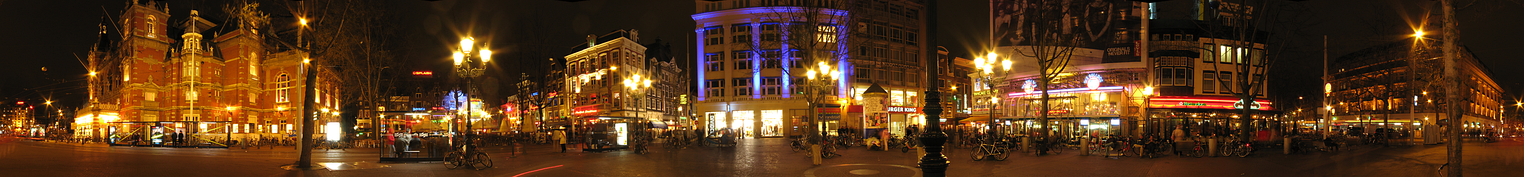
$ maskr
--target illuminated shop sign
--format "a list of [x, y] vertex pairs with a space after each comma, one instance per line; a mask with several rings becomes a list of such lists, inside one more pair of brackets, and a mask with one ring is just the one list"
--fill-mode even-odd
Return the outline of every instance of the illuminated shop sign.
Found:
[[911, 107], [893, 106], [889, 106], [887, 109], [888, 112], [895, 113], [915, 113], [919, 112], [919, 108], [915, 107]]
[[[1160, 96], [1150, 99], [1149, 108], [1172, 108], [1195, 109], [1242, 109], [1244, 104], [1240, 99], [1234, 97], [1218, 96]], [[1251, 109], [1264, 110], [1272, 110], [1272, 103], [1264, 99], [1257, 99], [1249, 106]]]
[[[1092, 89], [1090, 88], [1079, 88], [1057, 89], [1048, 91], [1049, 94], [1076, 93], [1087, 93], [1110, 92], [1119, 92], [1127, 90], [1122, 86], [1103, 86]], [[1006, 95], [1013, 97], [1038, 96], [1042, 93], [1039, 91], [1033, 91], [1029, 92], [1021, 92], [1009, 93]]]
[[596, 115], [599, 111], [597, 105], [587, 105], [589, 106], [584, 106], [578, 107], [573, 110], [573, 114], [579, 116], [592, 115]]

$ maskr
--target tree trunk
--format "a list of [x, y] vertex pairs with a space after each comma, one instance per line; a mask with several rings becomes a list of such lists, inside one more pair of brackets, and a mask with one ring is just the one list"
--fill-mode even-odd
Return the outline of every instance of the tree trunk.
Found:
[[1037, 123], [1041, 125], [1036, 137], [1042, 139], [1044, 143], [1040, 143], [1038, 147], [1039, 153], [1046, 153], [1047, 147], [1045, 143], [1054, 141], [1050, 139], [1049, 132], [1050, 125], [1048, 122], [1048, 113], [1050, 109], [1050, 105], [1049, 102], [1050, 96], [1048, 92], [1050, 84], [1051, 78], [1044, 67], [1040, 73], [1039, 84], [1041, 90], [1040, 109]]
[[1449, 121], [1449, 130], [1448, 134], [1450, 141], [1447, 147], [1448, 176], [1458, 177], [1462, 176], [1462, 142], [1461, 138], [1462, 124], [1460, 106], [1458, 96], [1460, 85], [1456, 65], [1456, 42], [1458, 37], [1455, 18], [1452, 5], [1453, 0], [1441, 0], [1443, 15], [1443, 46], [1445, 85], [1447, 86], [1444, 103], [1447, 104], [1447, 117]]

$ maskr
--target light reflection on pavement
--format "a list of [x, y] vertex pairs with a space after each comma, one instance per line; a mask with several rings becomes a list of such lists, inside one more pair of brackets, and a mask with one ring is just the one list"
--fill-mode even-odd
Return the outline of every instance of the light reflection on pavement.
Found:
[[[511, 158], [504, 147], [483, 147], [497, 166], [484, 170], [445, 169], [439, 162], [406, 163], [376, 162], [378, 150], [361, 148], [342, 151], [313, 151], [314, 162], [327, 170], [287, 171], [279, 167], [296, 161], [297, 152], [292, 149], [215, 149], [132, 147], [108, 147], [100, 145], [80, 145], [0, 138], [0, 170], [7, 176], [428, 176], [782, 176], [913, 176], [920, 172], [914, 166], [915, 154], [896, 151], [869, 151], [859, 147], [841, 150], [842, 157], [825, 159], [825, 165], [813, 166], [802, 153], [790, 151], [786, 139], [745, 139], [733, 148], [695, 147], [684, 149], [651, 148], [650, 154], [634, 154], [627, 151], [559, 153], [559, 146], [527, 145], [527, 152]], [[1013, 154], [1008, 161], [969, 161], [967, 149], [948, 149], [945, 153], [951, 161], [950, 176], [1424, 176], [1433, 175], [1435, 167], [1444, 163], [1444, 145], [1396, 146], [1386, 148], [1363, 146], [1342, 152], [1283, 155], [1277, 149], [1260, 151], [1248, 158], [1227, 157], [1185, 158], [1170, 156], [1152, 159], [1126, 157], [1114, 159], [1078, 155], [1077, 151], [1065, 151], [1063, 155], [1034, 156], [1027, 154]], [[1467, 143], [1465, 168], [1469, 176], [1492, 176], [1512, 173], [1510, 169], [1524, 166], [1524, 143], [1515, 138], [1496, 143]]]

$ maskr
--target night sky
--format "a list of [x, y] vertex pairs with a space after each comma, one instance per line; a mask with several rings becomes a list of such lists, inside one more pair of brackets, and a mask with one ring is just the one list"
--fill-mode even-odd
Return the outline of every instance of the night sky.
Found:
[[[401, 57], [420, 69], [442, 70], [449, 67], [449, 48], [463, 36], [469, 35], [489, 44], [494, 51], [495, 70], [504, 84], [516, 82], [519, 72], [535, 74], [543, 71], [537, 67], [547, 58], [558, 58], [570, 53], [571, 46], [586, 42], [584, 37], [590, 34], [601, 35], [620, 28], [640, 30], [640, 43], [651, 43], [658, 38], [674, 47], [681, 62], [689, 59], [694, 24], [690, 16], [695, 10], [694, 0], [635, 1], [617, 0], [593, 0], [577, 2], [541, 0], [487, 1], [453, 0], [431, 1], [399, 0], [376, 2], [388, 4], [401, 18], [397, 49]], [[96, 26], [106, 14], [115, 19], [127, 2], [123, 0], [73, 1], [35, 1], [0, 1], [0, 44], [0, 74], [11, 77], [0, 80], [0, 99], [16, 99], [39, 100], [47, 96], [62, 102], [54, 104], [75, 107], [82, 105], [86, 71], [80, 61], [96, 40]], [[1415, 21], [1431, 8], [1438, 19], [1438, 5], [1428, 0], [1351, 1], [1316, 0], [1302, 3], [1312, 9], [1313, 22], [1289, 45], [1298, 46], [1280, 61], [1321, 65], [1323, 36], [1328, 35], [1329, 59], [1380, 43], [1409, 40], [1408, 21]], [[1498, 84], [1515, 92], [1523, 90], [1520, 70], [1509, 67], [1524, 64], [1508, 52], [1519, 50], [1515, 41], [1524, 41], [1524, 33], [1514, 32], [1524, 26], [1516, 20], [1524, 16], [1524, 6], [1510, 2], [1485, 2], [1460, 11], [1461, 39], [1489, 68]], [[967, 57], [973, 51], [986, 46], [988, 2], [984, 1], [941, 1], [938, 41], [956, 56]], [[220, 10], [228, 2], [207, 0], [170, 0], [172, 21], [182, 21], [190, 9], [200, 9], [203, 17], [220, 23], [226, 21]], [[1281, 92], [1286, 95], [1316, 94], [1322, 83], [1310, 82], [1276, 86], [1271, 88], [1304, 88]], [[268, 7], [277, 6], [287, 1], [261, 1]], [[266, 8], [269, 14], [289, 14], [277, 8]]]

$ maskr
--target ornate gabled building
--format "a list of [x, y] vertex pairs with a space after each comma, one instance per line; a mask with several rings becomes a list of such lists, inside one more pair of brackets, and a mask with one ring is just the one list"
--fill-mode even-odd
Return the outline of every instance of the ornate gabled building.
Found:
[[[132, 2], [118, 19], [121, 41], [115, 45], [98, 46], [90, 59], [99, 74], [92, 77], [90, 106], [85, 107], [75, 122], [77, 127], [90, 127], [79, 134], [121, 138], [127, 137], [150, 138], [153, 134], [174, 132], [203, 135], [216, 134], [223, 138], [264, 137], [283, 136], [297, 130], [297, 118], [301, 117], [304, 76], [303, 63], [308, 62], [308, 53], [270, 38], [272, 34], [261, 34], [259, 29], [245, 25], [217, 27], [216, 23], [200, 17], [197, 10], [191, 10], [187, 18], [171, 21], [168, 8], [160, 4]], [[337, 122], [337, 85], [327, 67], [314, 68], [319, 75], [315, 91], [317, 108], [308, 109], [319, 113], [319, 122]], [[169, 33], [178, 30], [179, 34]]]

